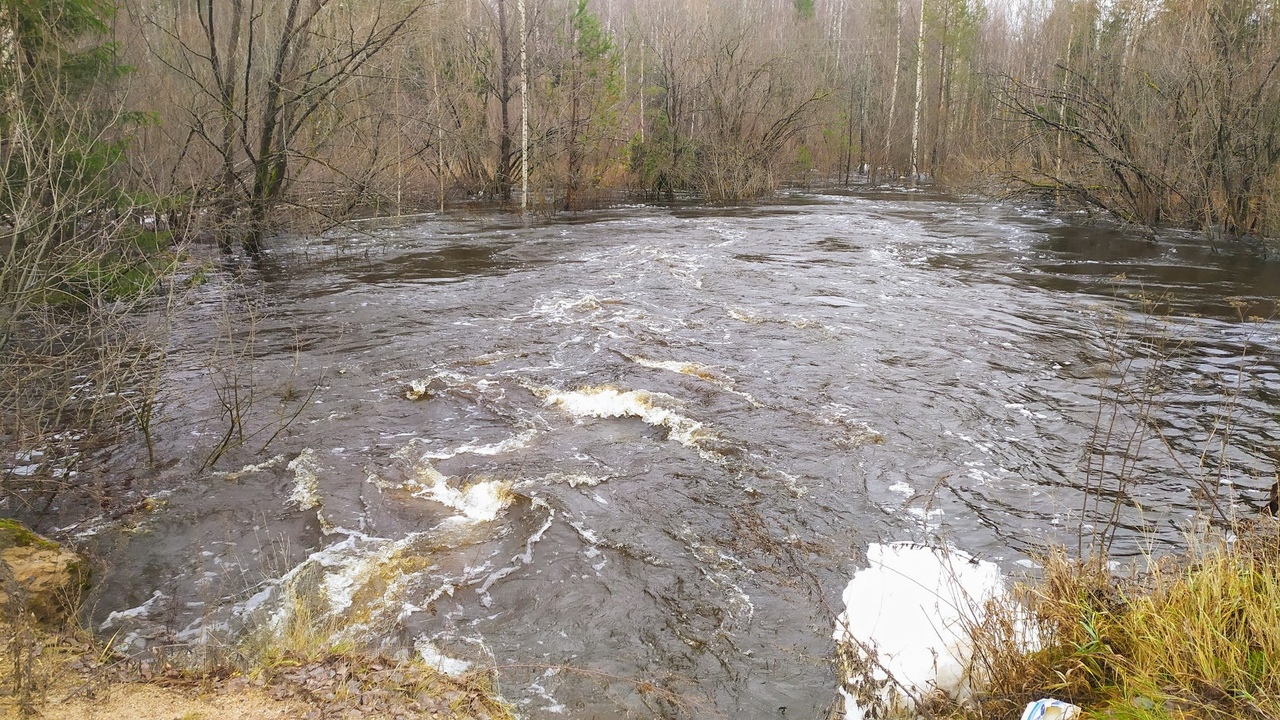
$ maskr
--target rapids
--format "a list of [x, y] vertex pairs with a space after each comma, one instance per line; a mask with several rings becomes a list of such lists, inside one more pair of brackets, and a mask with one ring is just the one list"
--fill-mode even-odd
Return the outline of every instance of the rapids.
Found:
[[[1213, 498], [1224, 513], [1256, 513], [1277, 471], [1280, 325], [1273, 319], [1280, 264], [1213, 250], [1193, 236], [1167, 232], [1157, 245], [1114, 225], [925, 192], [799, 195], [759, 208], [621, 207], [526, 223], [510, 216], [453, 214], [276, 240], [261, 267], [217, 273], [182, 299], [160, 393], [155, 445], [162, 469], [149, 471], [140, 445], [115, 448], [107, 490], [116, 506], [149, 496], [157, 509], [123, 517], [94, 513], [68, 492], [41, 527], [88, 544], [110, 569], [92, 599], [95, 624], [132, 649], [177, 641], [222, 642], [245, 626], [285, 628], [299, 614], [338, 638], [420, 656], [446, 670], [497, 666], [500, 692], [530, 718], [640, 716], [817, 717], [838, 702], [831, 635], [842, 592], [871, 543], [943, 538], [972, 555], [1015, 572], [1038, 546], [1097, 535], [1120, 498], [1113, 551], [1121, 557], [1175, 546]], [[230, 421], [218, 398], [239, 386], [247, 439], [201, 469]], [[1111, 418], [1117, 386], [1128, 410], [1149, 396], [1148, 419]]]

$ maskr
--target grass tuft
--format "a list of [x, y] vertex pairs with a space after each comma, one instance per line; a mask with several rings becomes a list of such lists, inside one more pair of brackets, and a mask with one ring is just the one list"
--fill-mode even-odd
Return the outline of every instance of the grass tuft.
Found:
[[[954, 706], [940, 716], [955, 718], [1017, 717], [1027, 702], [1047, 695], [1083, 706], [1088, 717], [1125, 718], [1130, 720], [1280, 718], [1280, 520], [1265, 518], [1237, 528], [1235, 535], [1195, 541], [1184, 558], [1149, 562], [1142, 572], [1123, 576], [1099, 561], [1070, 559], [1061, 549], [1042, 558], [1042, 577], [1019, 586], [970, 631], [976, 648], [973, 672], [985, 680], [986, 690], [968, 707]], [[1019, 639], [1027, 622], [1038, 641], [1030, 649]]]

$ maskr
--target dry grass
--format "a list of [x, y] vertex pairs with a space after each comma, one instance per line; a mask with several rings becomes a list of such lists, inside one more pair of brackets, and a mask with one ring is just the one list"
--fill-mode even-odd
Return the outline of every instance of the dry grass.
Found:
[[[1256, 718], [1280, 718], [1280, 522], [1268, 517], [1239, 528], [1231, 542], [1220, 536], [1192, 543], [1187, 555], [1180, 560], [1152, 561], [1142, 572], [1129, 575], [1114, 572], [1101, 562], [1073, 560], [1059, 550], [1042, 559], [1044, 570], [1040, 579], [1018, 586], [1010, 599], [972, 630], [976, 645], [975, 672], [985, 677], [987, 689], [970, 708], [952, 707], [938, 716], [975, 719], [1017, 717], [1028, 701], [1048, 695], [1083, 706], [1088, 716], [1137, 720]], [[1038, 633], [1040, 648], [1028, 651], [1016, 641], [1019, 618], [1026, 618]]]
[[287, 611], [274, 620], [264, 616], [230, 644], [211, 640], [203, 644], [153, 647], [143, 654], [123, 655], [114, 649], [114, 638], [98, 637], [70, 621], [62, 629], [37, 625], [24, 613], [10, 614], [0, 625], [0, 717], [89, 717], [107, 719], [143, 717], [181, 717], [312, 718], [359, 718], [363, 720], [416, 717], [507, 719], [514, 717], [510, 706], [499, 698], [495, 674], [483, 668], [458, 677], [443, 674], [410, 654], [391, 658], [343, 639], [346, 619], [333, 613], [315, 587], [305, 583], [286, 588], [283, 601]]
[[330, 647], [326, 653], [314, 634], [284, 638], [291, 646], [260, 658], [269, 665], [248, 668], [236, 663], [212, 664], [206, 654], [198, 665], [183, 664], [178, 653], [145, 661], [118, 656], [87, 632], [68, 629], [55, 631], [26, 623], [0, 623], [0, 717], [95, 718], [106, 720], [146, 717], [241, 718], [360, 718], [364, 720], [411, 717], [507, 719], [514, 717], [510, 707], [498, 699], [489, 674], [479, 672], [455, 679], [416, 661], [401, 661]]

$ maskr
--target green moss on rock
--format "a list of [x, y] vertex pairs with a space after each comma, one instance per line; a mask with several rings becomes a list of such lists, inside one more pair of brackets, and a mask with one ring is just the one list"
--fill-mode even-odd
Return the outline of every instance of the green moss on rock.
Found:
[[59, 623], [76, 610], [89, 585], [91, 574], [89, 564], [83, 556], [64, 548], [15, 521], [6, 519], [0, 521], [0, 607], [8, 611], [29, 613], [41, 622], [51, 624]]
[[58, 544], [43, 537], [28, 528], [16, 520], [0, 518], [0, 551], [15, 547], [29, 547], [34, 546], [42, 549], [51, 550], [60, 549]]

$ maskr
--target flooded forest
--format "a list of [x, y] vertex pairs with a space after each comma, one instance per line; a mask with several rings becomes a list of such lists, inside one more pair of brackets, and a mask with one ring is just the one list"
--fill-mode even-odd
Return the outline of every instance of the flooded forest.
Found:
[[[213, 717], [455, 717], [1012, 718], [1050, 695], [1097, 718], [1275, 718], [1280, 704], [1280, 360], [1280, 5], [1258, 0], [0, 0], [0, 646], [0, 712], [85, 718], [123, 697], [118, 717]], [[121, 687], [178, 693], [152, 708]], [[182, 705], [250, 697], [261, 706]]]

